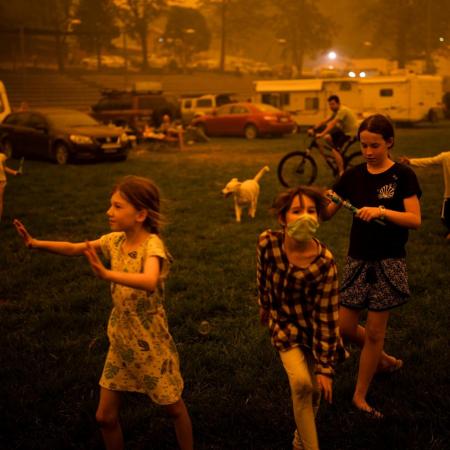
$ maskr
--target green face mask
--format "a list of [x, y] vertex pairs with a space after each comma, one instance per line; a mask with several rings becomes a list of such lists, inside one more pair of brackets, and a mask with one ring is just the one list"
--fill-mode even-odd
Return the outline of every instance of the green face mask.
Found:
[[319, 226], [318, 221], [309, 215], [305, 214], [300, 217], [294, 221], [287, 224], [287, 234], [292, 238], [299, 242], [305, 242], [311, 239], [315, 234]]

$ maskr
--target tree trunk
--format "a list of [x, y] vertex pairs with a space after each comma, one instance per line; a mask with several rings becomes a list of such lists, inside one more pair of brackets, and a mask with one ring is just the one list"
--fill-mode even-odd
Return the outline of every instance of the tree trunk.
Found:
[[65, 68], [64, 53], [63, 49], [64, 45], [63, 39], [59, 30], [58, 29], [55, 33], [55, 47], [57, 63], [59, 72], [64, 72]]
[[146, 71], [149, 67], [148, 62], [148, 44], [147, 39], [148, 35], [147, 30], [142, 29], [140, 32], [140, 36], [142, 49], [142, 71]]
[[404, 30], [399, 28], [397, 33], [396, 42], [396, 58], [398, 62], [399, 68], [400, 69], [406, 68], [405, 67], [407, 59], [407, 51], [406, 34]]
[[97, 70], [100, 71], [101, 71], [102, 67], [101, 54], [101, 49], [100, 40], [98, 35], [97, 32], [94, 38], [95, 40], [95, 48], [97, 60]]
[[228, 0], [222, 0], [221, 13], [221, 40], [220, 63], [220, 71], [224, 73], [225, 67], [226, 44], [226, 1]]
[[[303, 69], [304, 49], [305, 46], [304, 43], [304, 31], [302, 26], [298, 26], [294, 31], [296, 36], [296, 53], [294, 63], [298, 71], [297, 76], [301, 77]], [[303, 21], [307, 21], [307, 17], [305, 17], [306, 12], [305, 5], [305, 0], [299, 0], [298, 10], [299, 16]]]

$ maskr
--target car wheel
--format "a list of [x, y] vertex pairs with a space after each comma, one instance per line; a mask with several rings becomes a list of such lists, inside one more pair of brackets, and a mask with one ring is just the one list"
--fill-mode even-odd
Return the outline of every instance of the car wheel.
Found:
[[124, 154], [126, 155], [122, 155], [114, 159], [115, 162], [122, 162], [127, 160], [128, 156], [128, 154]]
[[257, 128], [253, 125], [247, 125], [244, 130], [244, 133], [245, 137], [249, 140], [251, 140], [256, 138], [258, 134], [258, 132]]
[[432, 123], [437, 123], [439, 119], [438, 113], [434, 109], [430, 109], [428, 113], [428, 121]]
[[55, 162], [60, 165], [64, 165], [68, 163], [69, 157], [69, 151], [67, 146], [63, 143], [58, 143], [55, 148], [54, 153]]
[[2, 142], [2, 150], [8, 159], [16, 155], [11, 142], [12, 141], [6, 140]]

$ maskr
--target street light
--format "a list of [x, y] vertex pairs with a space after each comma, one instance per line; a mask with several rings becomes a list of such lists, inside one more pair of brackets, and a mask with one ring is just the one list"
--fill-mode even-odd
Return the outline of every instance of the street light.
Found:
[[333, 61], [337, 59], [337, 53], [334, 51], [330, 51], [327, 56], [329, 60], [332, 60]]
[[287, 39], [281, 37], [276, 39], [277, 43], [280, 45], [281, 49], [281, 56], [283, 63], [284, 67], [286, 65], [287, 57]]

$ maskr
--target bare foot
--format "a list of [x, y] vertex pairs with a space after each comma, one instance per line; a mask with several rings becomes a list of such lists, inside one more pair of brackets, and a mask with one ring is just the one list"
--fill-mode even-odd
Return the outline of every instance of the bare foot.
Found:
[[358, 400], [354, 398], [353, 398], [352, 402], [356, 409], [361, 412], [366, 414], [369, 418], [379, 420], [384, 418], [384, 415], [379, 411], [372, 407], [364, 400]]
[[392, 356], [388, 355], [386, 355], [386, 356], [378, 365], [377, 370], [376, 368], [376, 373], [391, 373], [395, 372], [399, 370], [403, 367], [403, 361]]

